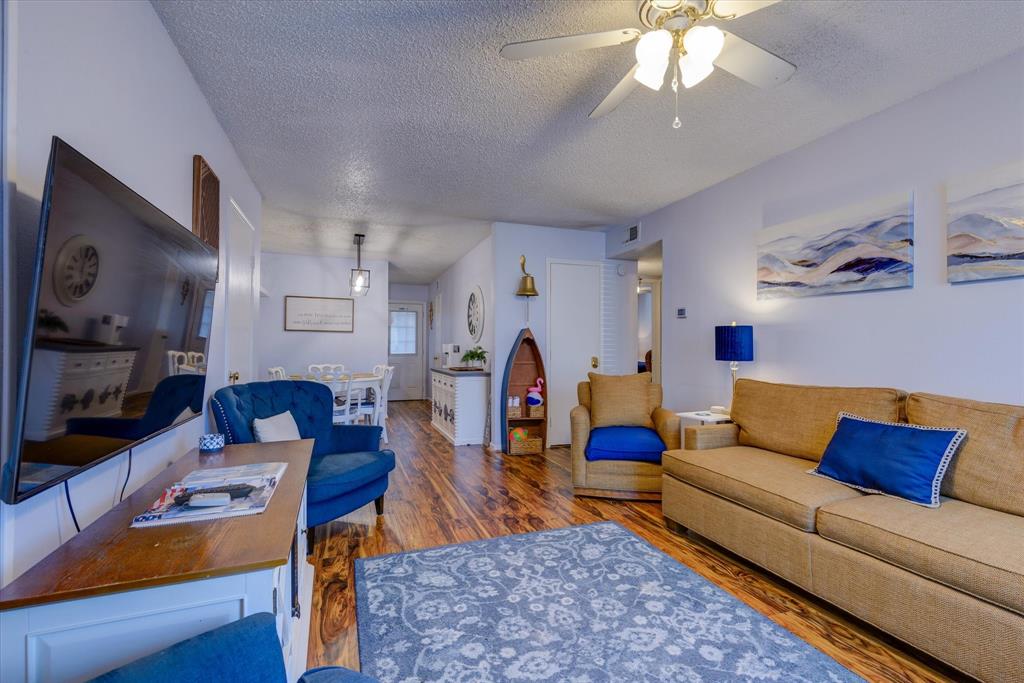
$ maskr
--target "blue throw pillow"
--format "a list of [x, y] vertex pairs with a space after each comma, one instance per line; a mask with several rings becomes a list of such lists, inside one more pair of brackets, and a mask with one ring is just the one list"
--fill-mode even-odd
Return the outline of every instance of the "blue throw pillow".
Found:
[[817, 467], [809, 472], [836, 481], [866, 492], [894, 496], [926, 507], [938, 507], [941, 483], [951, 460], [967, 435], [964, 429], [932, 427], [870, 420], [841, 411], [838, 418], [837, 428]]

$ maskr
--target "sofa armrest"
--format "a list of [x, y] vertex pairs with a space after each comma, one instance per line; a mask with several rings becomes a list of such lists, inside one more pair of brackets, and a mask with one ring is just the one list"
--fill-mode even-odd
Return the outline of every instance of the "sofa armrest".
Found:
[[686, 450], [702, 450], [734, 446], [738, 445], [739, 426], [735, 424], [717, 424], [685, 428], [684, 442]]
[[585, 452], [589, 439], [591, 428], [591, 419], [589, 409], [582, 405], [578, 405], [570, 410], [571, 440], [571, 467], [573, 483], [576, 486], [584, 486], [586, 481], [586, 463]]
[[653, 412], [651, 417], [656, 431], [666, 446], [666, 450], [678, 450], [681, 446], [680, 419], [674, 412], [662, 407], [658, 407]]
[[378, 426], [362, 425], [333, 425], [326, 443], [322, 445], [318, 441], [316, 451], [321, 454], [358, 452], [363, 451], [379, 451], [382, 432], [382, 428]]

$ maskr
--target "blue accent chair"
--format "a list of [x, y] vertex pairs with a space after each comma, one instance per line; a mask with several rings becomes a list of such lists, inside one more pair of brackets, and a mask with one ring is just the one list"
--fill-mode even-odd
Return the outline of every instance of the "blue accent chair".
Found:
[[135, 441], [169, 427], [187, 407], [197, 414], [202, 411], [205, 377], [201, 375], [177, 375], [164, 378], [155, 387], [144, 415], [140, 418], [72, 418], [66, 421], [66, 431], [68, 435], [77, 434], [125, 439]]
[[314, 527], [328, 522], [374, 501], [378, 515], [383, 514], [383, 497], [388, 485], [388, 473], [395, 468], [395, 456], [392, 450], [380, 450], [381, 428], [377, 426], [333, 424], [334, 393], [325, 385], [317, 382], [278, 380], [227, 386], [216, 391], [211, 401], [215, 421], [227, 444], [252, 443], [256, 441], [252, 426], [254, 419], [270, 417], [287, 411], [291, 412], [302, 437], [316, 439], [307, 479], [307, 526], [312, 540]]
[[[287, 677], [284, 661], [273, 615], [269, 613], [257, 613], [178, 643], [93, 679], [90, 683], [179, 683], [183, 681], [216, 681], [220, 683], [286, 683]], [[377, 683], [375, 679], [341, 667], [321, 667], [308, 671], [299, 679], [300, 683]]]

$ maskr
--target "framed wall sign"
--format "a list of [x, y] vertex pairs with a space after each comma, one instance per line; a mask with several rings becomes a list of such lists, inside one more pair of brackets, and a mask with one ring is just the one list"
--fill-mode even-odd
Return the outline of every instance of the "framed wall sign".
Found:
[[298, 296], [285, 296], [284, 317], [284, 330], [289, 331], [339, 332], [350, 333], [354, 331], [354, 298], [341, 298]]

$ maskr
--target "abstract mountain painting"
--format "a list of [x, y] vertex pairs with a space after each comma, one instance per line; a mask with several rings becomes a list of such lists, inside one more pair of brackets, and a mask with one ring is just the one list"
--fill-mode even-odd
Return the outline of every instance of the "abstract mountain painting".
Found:
[[1024, 162], [1002, 167], [974, 177], [950, 183], [947, 192], [947, 267], [948, 279], [950, 283], [1024, 276]]
[[913, 249], [914, 227], [912, 194], [907, 193], [880, 198], [864, 203], [770, 227], [761, 231], [758, 241], [757, 296], [761, 299], [823, 295], [913, 286]]

